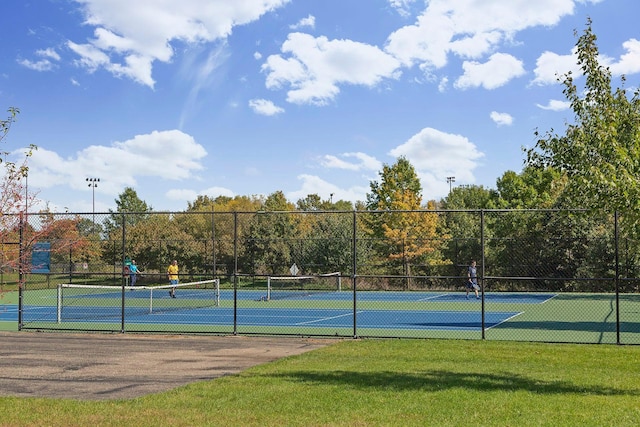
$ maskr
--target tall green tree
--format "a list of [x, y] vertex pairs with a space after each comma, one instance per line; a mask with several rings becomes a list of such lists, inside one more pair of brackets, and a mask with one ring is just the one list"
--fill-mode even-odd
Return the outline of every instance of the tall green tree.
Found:
[[300, 266], [301, 262], [294, 256], [295, 240], [298, 236], [297, 227], [300, 217], [293, 214], [295, 207], [292, 203], [288, 201], [282, 191], [277, 191], [266, 197], [259, 213], [253, 216], [248, 232], [247, 257], [248, 264], [252, 266], [252, 271], [257, 274], [286, 274], [291, 264], [295, 262]]
[[[538, 167], [552, 167], [568, 176], [568, 193], [573, 206], [622, 212], [637, 218], [640, 211], [640, 145], [640, 92], [637, 88], [631, 93], [623, 87], [613, 90], [611, 73], [609, 68], [599, 63], [599, 53], [590, 18], [584, 32], [576, 43], [578, 63], [585, 78], [584, 87], [578, 87], [572, 73], [567, 73], [560, 79], [564, 87], [563, 92], [570, 103], [575, 116], [574, 122], [567, 125], [565, 133], [560, 135], [551, 130], [542, 135], [533, 148], [527, 151], [527, 164]], [[620, 79], [624, 85], [626, 80], [624, 76]]]
[[494, 190], [487, 189], [482, 186], [471, 185], [469, 186], [460, 186], [453, 188], [446, 198], [440, 202], [440, 207], [446, 211], [442, 214], [441, 233], [449, 236], [446, 247], [443, 251], [446, 260], [452, 262], [446, 275], [454, 276], [461, 275], [466, 276], [466, 269], [472, 259], [479, 259], [482, 253], [481, 236], [481, 209], [495, 209], [498, 193]]
[[[621, 87], [613, 89], [611, 70], [601, 63], [596, 36], [592, 30], [592, 22], [589, 18], [586, 28], [576, 43], [578, 63], [585, 78], [584, 85], [578, 86], [571, 72], [559, 78], [564, 87], [563, 92], [570, 103], [575, 117], [572, 123], [567, 124], [564, 134], [559, 134], [551, 130], [541, 135], [534, 148], [527, 151], [527, 164], [536, 167], [552, 167], [567, 176], [567, 187], [562, 196], [569, 206], [589, 209], [594, 217], [590, 220], [581, 219], [581, 229], [599, 230], [600, 242], [607, 242], [606, 235], [611, 233], [611, 228], [594, 227], [598, 218], [610, 217], [615, 212], [620, 214], [621, 235], [628, 239], [624, 244], [631, 254], [640, 252], [640, 164], [640, 93], [637, 83], [633, 91], [625, 89], [626, 77], [621, 77]], [[602, 258], [601, 252], [583, 251]], [[639, 260], [630, 258], [630, 263], [637, 264]], [[586, 258], [585, 265], [592, 261]]]
[[[129, 229], [147, 220], [152, 209], [143, 201], [138, 196], [136, 191], [130, 187], [126, 187], [115, 201], [117, 206], [116, 211], [109, 209], [110, 215], [103, 222], [103, 234], [107, 237], [103, 244], [103, 257], [105, 262], [112, 262], [122, 258], [122, 248], [116, 243], [122, 239], [122, 234], [123, 220], [126, 225], [127, 233], [132, 232]], [[136, 253], [128, 253], [127, 256], [136, 256]], [[132, 248], [127, 248], [127, 252], [132, 252]]]
[[370, 181], [370, 191], [366, 197], [367, 210], [391, 210], [400, 198], [404, 199], [411, 198], [411, 201], [407, 200], [408, 204], [420, 206], [422, 199], [422, 189], [421, 184], [414, 167], [405, 157], [401, 156], [397, 160], [393, 165], [385, 164], [379, 174], [381, 181]]
[[335, 211], [352, 211], [352, 206], [349, 202], [342, 200], [335, 202], [331, 200], [323, 200], [316, 194], [311, 194], [306, 197], [297, 201], [297, 209], [303, 212], [299, 214], [300, 220], [297, 226], [298, 230], [298, 244], [294, 253], [304, 262], [303, 266], [308, 273], [347, 272], [351, 270], [351, 239], [353, 224], [351, 213], [337, 212]]
[[126, 225], [130, 226], [134, 225], [138, 222], [145, 220], [148, 216], [147, 214], [153, 210], [146, 202], [139, 198], [136, 191], [130, 187], [126, 187], [115, 201], [116, 205], [116, 210], [109, 209], [110, 217], [104, 221], [104, 228], [107, 235], [117, 229], [122, 229], [123, 214], [130, 213], [126, 215]]

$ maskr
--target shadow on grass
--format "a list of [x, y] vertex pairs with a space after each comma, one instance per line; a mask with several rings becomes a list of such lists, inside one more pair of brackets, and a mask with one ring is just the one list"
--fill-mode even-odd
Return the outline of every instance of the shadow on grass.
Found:
[[564, 381], [545, 381], [513, 374], [464, 373], [445, 371], [426, 371], [421, 374], [411, 374], [392, 372], [353, 372], [347, 371], [315, 372], [302, 371], [291, 373], [268, 375], [286, 381], [337, 385], [341, 386], [361, 389], [370, 388], [377, 388], [400, 391], [406, 390], [443, 391], [450, 389], [461, 388], [485, 392], [496, 391], [525, 391], [540, 394], [584, 394], [610, 396], [640, 396], [640, 389], [625, 390], [601, 386], [583, 386]]
[[[594, 332], [616, 332], [616, 323], [608, 323], [604, 321], [599, 322], [577, 321], [573, 322], [569, 321], [509, 321], [496, 326], [494, 330], [503, 329], [538, 330], [551, 331], [571, 331]], [[632, 322], [626, 322], [622, 321], [620, 324], [620, 332], [640, 333], [640, 323]]]

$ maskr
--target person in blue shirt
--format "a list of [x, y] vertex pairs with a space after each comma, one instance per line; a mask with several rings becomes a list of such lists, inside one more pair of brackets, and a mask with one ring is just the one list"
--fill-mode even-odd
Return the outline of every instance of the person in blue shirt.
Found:
[[472, 260], [470, 266], [469, 264], [467, 275], [468, 279], [466, 283], [466, 298], [469, 299], [469, 294], [472, 289], [474, 290], [476, 299], [479, 299], [479, 290], [480, 288], [478, 284], [477, 277], [476, 261]]
[[135, 286], [138, 277], [139, 271], [135, 260], [132, 260], [130, 265], [129, 266], [130, 282], [130, 286]]

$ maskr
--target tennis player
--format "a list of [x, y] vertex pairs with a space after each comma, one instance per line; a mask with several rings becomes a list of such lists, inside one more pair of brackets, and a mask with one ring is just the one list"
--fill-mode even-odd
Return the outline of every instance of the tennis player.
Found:
[[135, 286], [138, 277], [139, 271], [135, 260], [132, 260], [130, 265], [129, 266], [130, 282], [130, 286]]
[[[178, 274], [179, 270], [177, 262], [177, 260], [173, 260], [171, 264], [168, 268], [167, 271], [169, 281], [171, 285], [176, 285], [179, 283]], [[175, 287], [173, 287], [169, 292], [171, 298], [176, 298], [175, 291]]]
[[467, 274], [468, 278], [466, 285], [466, 297], [468, 300], [470, 291], [473, 289], [475, 293], [476, 299], [479, 299], [479, 292], [478, 292], [480, 288], [477, 281], [477, 276], [476, 261], [472, 260], [470, 265], [469, 265]]

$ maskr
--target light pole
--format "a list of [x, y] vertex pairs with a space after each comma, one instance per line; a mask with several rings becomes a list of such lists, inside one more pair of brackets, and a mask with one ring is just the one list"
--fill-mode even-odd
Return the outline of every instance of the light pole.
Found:
[[449, 184], [450, 189], [449, 193], [451, 193], [452, 187], [452, 183], [455, 182], [455, 176], [448, 176], [446, 179], [448, 184]]
[[86, 178], [86, 180], [89, 184], [87, 185], [92, 188], [92, 206], [93, 220], [94, 230], [95, 228], [95, 188], [97, 187], [97, 183], [100, 182], [100, 178]]

